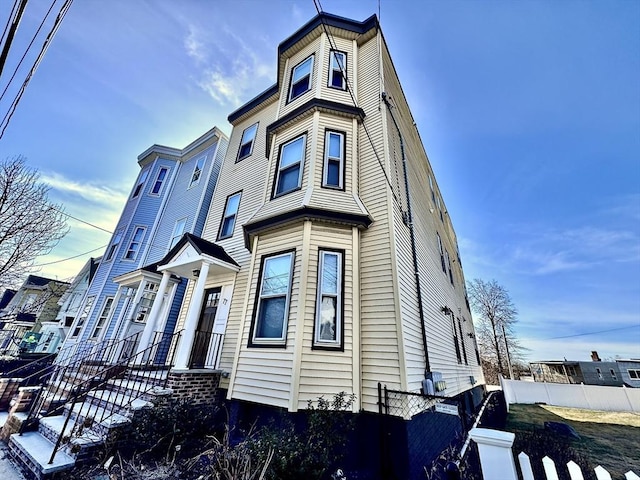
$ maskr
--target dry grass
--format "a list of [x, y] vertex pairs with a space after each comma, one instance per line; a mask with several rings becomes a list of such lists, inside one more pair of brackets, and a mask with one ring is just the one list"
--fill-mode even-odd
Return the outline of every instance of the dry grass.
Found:
[[[577, 453], [577, 457], [586, 460], [591, 468], [600, 465], [607, 469], [614, 479], [623, 479], [626, 472], [631, 470], [640, 475], [640, 414], [628, 412], [609, 412], [540, 405], [521, 405], [511, 405], [507, 421], [506, 430], [516, 433], [516, 442], [534, 430], [539, 434], [550, 438], [553, 434], [543, 431], [545, 421], [563, 422], [574, 428], [581, 438], [570, 442], [570, 447]], [[553, 459], [556, 452], [550, 451], [546, 453]], [[553, 445], [552, 440], [546, 445]]]

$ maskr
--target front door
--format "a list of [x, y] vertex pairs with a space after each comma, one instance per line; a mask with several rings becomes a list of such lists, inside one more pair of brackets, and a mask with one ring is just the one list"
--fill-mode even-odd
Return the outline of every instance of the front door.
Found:
[[221, 294], [221, 288], [218, 287], [205, 290], [204, 300], [197, 329], [195, 335], [191, 357], [190, 368], [203, 368], [214, 360], [207, 358], [214, 327], [215, 319], [217, 312]]

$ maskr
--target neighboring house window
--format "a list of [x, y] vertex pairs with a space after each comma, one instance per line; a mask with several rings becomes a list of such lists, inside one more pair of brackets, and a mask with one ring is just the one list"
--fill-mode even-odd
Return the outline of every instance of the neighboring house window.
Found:
[[146, 229], [143, 227], [136, 227], [130, 243], [124, 258], [128, 260], [135, 260], [140, 249], [144, 236]]
[[201, 176], [204, 165], [206, 158], [206, 156], [201, 156], [196, 162], [189, 186], [190, 189], [193, 185], [197, 185]]
[[176, 221], [173, 231], [170, 243], [169, 249], [173, 248], [183, 235], [186, 226], [187, 218], [183, 218]]
[[291, 76], [289, 99], [291, 101], [308, 91], [311, 87], [312, 72], [313, 66], [313, 56], [310, 56], [293, 68]]
[[149, 282], [145, 287], [136, 309], [135, 315], [133, 320], [138, 323], [146, 323], [148, 315], [155, 299], [158, 288], [158, 284]]
[[224, 212], [219, 231], [218, 240], [232, 237], [241, 196], [241, 192], [238, 192], [227, 197]]
[[345, 77], [346, 73], [346, 53], [337, 51], [331, 51], [330, 60], [329, 80], [328, 85], [330, 87], [346, 90], [346, 81]]
[[574, 366], [569, 366], [567, 367], [569, 375], [574, 376], [576, 375], [576, 371]]
[[79, 317], [75, 327], [72, 333], [71, 337], [77, 337], [80, 333], [85, 322], [88, 316], [96, 296], [91, 296], [86, 299], [85, 305]]
[[305, 151], [306, 135], [302, 135], [284, 144], [280, 148], [279, 162], [276, 179], [275, 197], [300, 188], [301, 184]]
[[617, 380], [617, 376], [616, 373], [614, 369], [610, 369], [610, 373], [613, 379], [616, 380]]
[[465, 365], [468, 365], [468, 361], [465, 342], [464, 337], [464, 335], [460, 318], [457, 319], [458, 325], [458, 327], [460, 334], [461, 341], [462, 351], [463, 356]]
[[238, 153], [237, 162], [251, 155], [258, 127], [258, 122], [249, 127], [244, 130], [242, 136]]
[[108, 261], [112, 259], [115, 253], [122, 238], [122, 230], [118, 230], [115, 234], [106, 256], [105, 261]]
[[168, 168], [164, 167], [162, 167], [159, 171], [156, 179], [150, 193], [153, 195], [159, 195], [160, 192], [164, 181], [168, 172]]
[[344, 188], [344, 178], [345, 134], [332, 131], [327, 131], [325, 137], [325, 154], [323, 172], [323, 179], [322, 186], [327, 187]]
[[598, 376], [599, 379], [602, 380], [603, 380], [603, 378], [602, 373], [600, 368], [596, 368], [596, 372]]
[[627, 371], [631, 379], [640, 379], [640, 370], [636, 369], [628, 369]]
[[444, 273], [446, 273], [447, 272], [444, 254], [444, 249], [442, 243], [441, 236], [437, 233], [436, 232], [437, 237], [437, 241], [440, 254], [441, 262], [441, 266]]
[[114, 299], [113, 297], [106, 297], [104, 305], [102, 311], [97, 321], [92, 334], [90, 338], [95, 339], [100, 338], [101, 334], [108, 319], [111, 311]]
[[286, 338], [287, 319], [288, 315], [291, 291], [292, 274], [294, 259], [294, 251], [263, 258], [260, 282], [257, 295], [257, 311], [255, 315], [255, 321], [252, 341], [257, 343], [270, 344], [268, 343], [283, 345]]
[[144, 184], [146, 181], [149, 171], [149, 169], [145, 169], [141, 174], [134, 190], [131, 198], [136, 198], [140, 193]]
[[440, 217], [442, 222], [444, 222], [443, 217], [443, 213], [441, 205], [440, 197], [438, 195], [436, 198], [437, 209], [438, 207]]
[[342, 342], [343, 316], [342, 286], [343, 280], [343, 252], [339, 251], [319, 250], [318, 275], [314, 346], [340, 347]]

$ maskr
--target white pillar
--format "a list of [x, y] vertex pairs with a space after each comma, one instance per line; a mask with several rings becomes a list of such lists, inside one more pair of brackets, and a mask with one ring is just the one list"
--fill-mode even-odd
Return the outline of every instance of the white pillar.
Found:
[[122, 340], [128, 336], [129, 331], [128, 329], [129, 325], [133, 320], [133, 316], [140, 301], [144, 292], [147, 282], [146, 280], [142, 280], [139, 285], [133, 298], [130, 302], [126, 307], [126, 311], [124, 311], [123, 325], [122, 329], [120, 333], [119, 339]]
[[182, 335], [176, 357], [174, 368], [179, 369], [187, 369], [198, 323], [204, 295], [205, 286], [209, 269], [209, 263], [202, 262], [198, 279], [191, 297]]
[[516, 434], [512, 433], [482, 428], [474, 428], [469, 432], [469, 436], [477, 443], [483, 476], [483, 478], [488, 479], [517, 480], [517, 476], [513, 454], [511, 449]]
[[164, 298], [165, 292], [167, 288], [171, 274], [169, 271], [164, 271], [153, 303], [138, 345], [136, 354], [139, 354], [151, 345], [149, 344], [156, 327]]

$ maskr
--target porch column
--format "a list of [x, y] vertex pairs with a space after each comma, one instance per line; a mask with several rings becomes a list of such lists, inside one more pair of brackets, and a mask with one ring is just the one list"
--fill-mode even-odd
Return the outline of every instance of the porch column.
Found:
[[210, 263], [202, 262], [198, 279], [191, 297], [181, 339], [179, 344], [179, 348], [176, 357], [174, 368], [179, 369], [187, 369], [195, 336], [195, 331], [197, 327], [203, 300], [205, 287], [209, 269]]
[[148, 318], [141, 336], [137, 349], [136, 354], [139, 354], [151, 345], [149, 344], [156, 327], [167, 287], [171, 274], [169, 271], [164, 271], [155, 298], [148, 316]]

